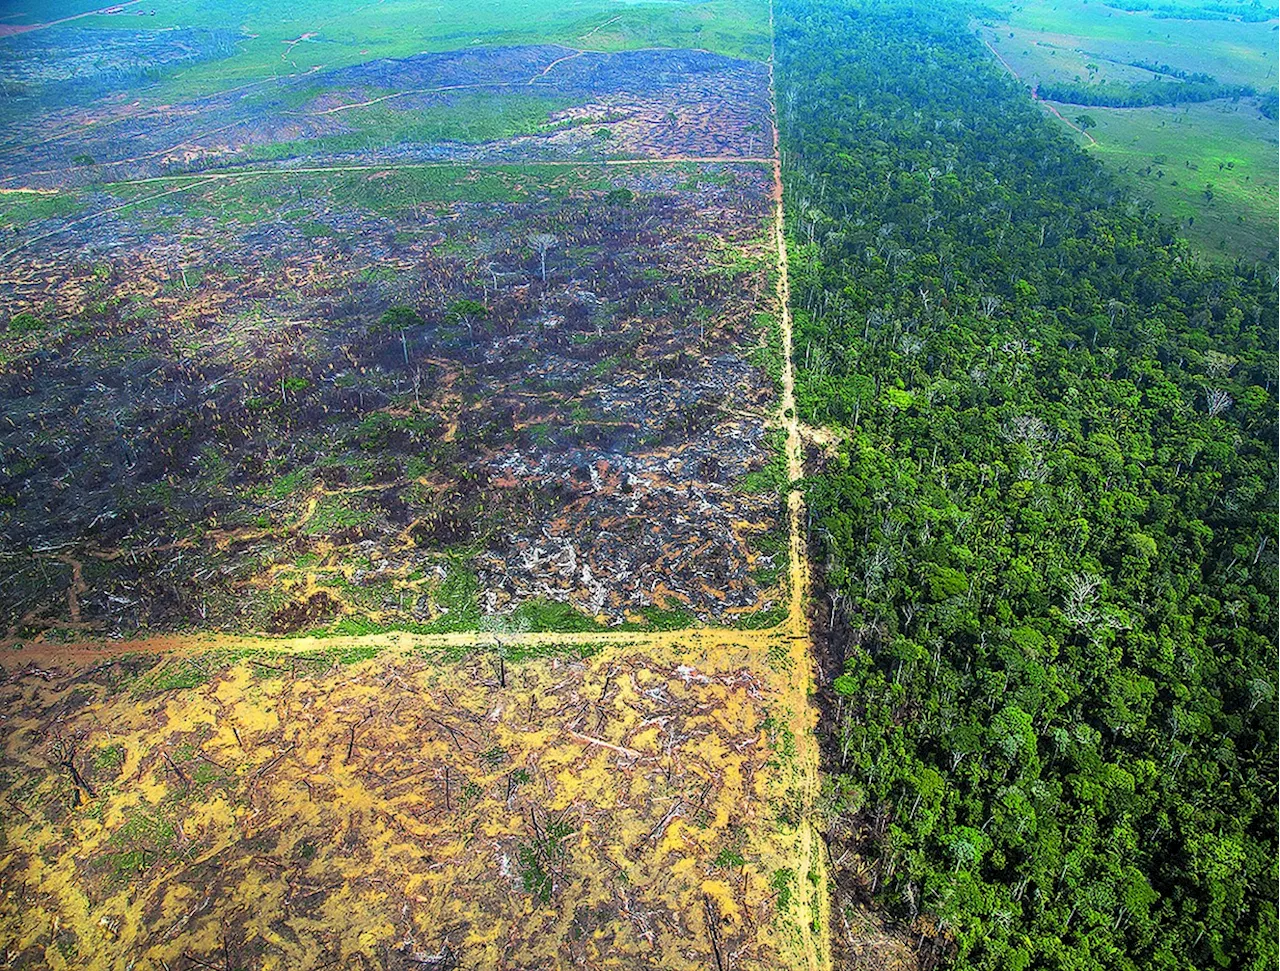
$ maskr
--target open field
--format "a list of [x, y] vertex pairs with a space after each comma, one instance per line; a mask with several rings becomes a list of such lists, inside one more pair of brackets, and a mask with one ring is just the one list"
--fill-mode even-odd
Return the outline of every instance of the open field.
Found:
[[[1156, 210], [1179, 224], [1182, 233], [1200, 252], [1232, 261], [1238, 255], [1275, 264], [1279, 199], [1277, 192], [1277, 123], [1260, 117], [1249, 104], [1211, 103], [1173, 108], [1126, 109], [1086, 108], [1098, 126], [1089, 132], [1099, 141], [1093, 151], [1134, 187], [1139, 195], [1150, 199]], [[1066, 115], [1070, 106], [1058, 106]]]
[[[1276, 122], [1263, 116], [1255, 97], [1171, 106], [1107, 108], [1058, 103], [1050, 105], [1082, 146], [1095, 154], [1160, 213], [1178, 224], [1183, 235], [1204, 255], [1214, 259], [1275, 261], [1277, 230], [1276, 170], [1278, 162]], [[1207, 74], [1226, 84], [1252, 85], [1260, 94], [1277, 87], [1276, 21], [1247, 22], [1225, 19], [1182, 19], [1077, 2], [1035, 2], [1013, 9], [1006, 18], [973, 25], [1008, 69], [1030, 87], [1052, 82], [1085, 85], [1143, 85], [1158, 79], [1175, 86], [1180, 78], [1155, 69], [1166, 67], [1186, 75]], [[1200, 17], [1198, 6], [1170, 7]], [[1082, 115], [1087, 134], [1080, 130]]]
[[[1071, 80], [1078, 74], [1086, 81], [1090, 73], [1114, 79], [1134, 80], [1140, 76], [1125, 71], [1131, 61], [1165, 64], [1187, 72], [1211, 74], [1226, 83], [1249, 84], [1262, 90], [1277, 84], [1276, 21], [1205, 20], [1155, 16], [1145, 12], [1129, 12], [1099, 3], [1085, 3], [1080, 0], [1030, 0], [1009, 11], [1006, 20], [992, 20], [1000, 51], [1031, 84], [1038, 80]], [[1096, 64], [1095, 72], [1088, 71], [1088, 63]]]
[[803, 811], [785, 635], [773, 635], [759, 653], [733, 643], [663, 651], [608, 648], [587, 657], [571, 650], [539, 659], [498, 648], [465, 657], [367, 650], [105, 658], [78, 674], [25, 663], [11, 667], [1, 689], [8, 721], [2, 763], [7, 839], [2, 851], [6, 890], [0, 909], [10, 967], [199, 967], [202, 961], [257, 968], [414, 967], [431, 954], [454, 954], [458, 967], [521, 968], [566, 961], [596, 967], [771, 967], [800, 965], [800, 888], [817, 875], [793, 869]]

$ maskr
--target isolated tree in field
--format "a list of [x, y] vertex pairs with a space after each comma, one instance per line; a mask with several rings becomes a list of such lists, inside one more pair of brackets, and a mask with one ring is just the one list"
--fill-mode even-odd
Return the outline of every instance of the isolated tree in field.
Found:
[[491, 614], [482, 618], [480, 628], [485, 635], [495, 659], [495, 670], [500, 687], [506, 688], [506, 662], [510, 657], [515, 640], [532, 628], [527, 616]]
[[541, 276], [544, 285], [546, 282], [546, 256], [548, 251], [558, 243], [558, 238], [552, 234], [542, 233], [534, 233], [527, 237], [528, 244], [540, 254]]
[[383, 333], [399, 332], [403, 355], [406, 365], [408, 364], [407, 340], [407, 329], [418, 326], [424, 323], [423, 319], [414, 308], [402, 305], [398, 305], [390, 308], [382, 314], [374, 330]]
[[483, 303], [469, 299], [460, 299], [451, 304], [446, 314], [446, 319], [453, 323], [463, 323], [468, 329], [469, 337], [474, 338], [473, 328], [475, 322], [487, 314], [487, 309]]

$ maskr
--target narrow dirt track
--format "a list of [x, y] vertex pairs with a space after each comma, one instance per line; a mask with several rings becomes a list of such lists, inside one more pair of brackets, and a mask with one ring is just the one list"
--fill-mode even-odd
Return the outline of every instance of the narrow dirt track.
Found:
[[[1036, 89], [1032, 89], [1031, 94], [1032, 100], [1048, 110], [1069, 127], [1087, 139], [1091, 146], [1095, 146], [1099, 143], [1083, 128], [1075, 124], [1064, 116], [1054, 105], [1040, 98]], [[1021, 81], [1021, 77], [995, 48], [992, 44], [984, 39], [983, 42], [993, 55], [1015, 80]]]
[[782, 394], [779, 406], [787, 436], [785, 446], [790, 489], [788, 494], [790, 603], [787, 623], [792, 660], [789, 704], [797, 747], [804, 810], [798, 849], [802, 910], [810, 916], [803, 926], [805, 956], [810, 971], [826, 971], [833, 966], [830, 945], [830, 894], [822, 839], [812, 821], [812, 809], [820, 792], [820, 754], [816, 733], [816, 710], [809, 700], [814, 688], [814, 661], [808, 611], [811, 580], [805, 530], [805, 501], [798, 484], [804, 475], [804, 447], [795, 398], [793, 344], [778, 107], [775, 72], [776, 56], [775, 4], [770, 0], [771, 54], [769, 64], [770, 101], [773, 115], [773, 174], [775, 211], [774, 228], [777, 262], [777, 294], [780, 332], [783, 347]]

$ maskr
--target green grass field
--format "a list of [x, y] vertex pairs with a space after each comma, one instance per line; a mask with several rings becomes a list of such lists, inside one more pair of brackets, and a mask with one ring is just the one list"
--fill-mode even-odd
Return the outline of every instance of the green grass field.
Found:
[[238, 55], [175, 70], [152, 95], [158, 99], [185, 98], [281, 76], [430, 51], [454, 50], [474, 45], [509, 45], [554, 43], [576, 48], [610, 51], [653, 47], [705, 49], [733, 56], [765, 61], [770, 49], [767, 0], [652, 0], [638, 3], [621, 0], [480, 0], [444, 4], [415, 0], [396, 0], [359, 4], [341, 0], [310, 0], [306, 4], [281, 5], [271, 0], [218, 0], [197, 6], [181, 0], [149, 1], [145, 19], [131, 13], [76, 20], [78, 27], [239, 27], [245, 35]]
[[[1089, 130], [1092, 141], [1071, 130], [1076, 139], [1166, 217], [1177, 222], [1186, 237], [1202, 255], [1218, 259], [1276, 260], [1278, 142], [1276, 123], [1262, 116], [1251, 98], [1235, 102], [1223, 100], [1179, 107], [1107, 108], [1055, 105], [1068, 120], [1085, 114], [1097, 125]], [[1252, 23], [1220, 20], [1185, 20], [1117, 10], [1094, 0], [1030, 0], [1007, 11], [1007, 17], [974, 22], [974, 27], [1024, 83], [1058, 82], [1138, 84], [1156, 79], [1156, 74], [1130, 64], [1135, 61], [1168, 66], [1189, 73], [1208, 73], [1224, 83], [1252, 85], [1261, 92], [1277, 85], [1276, 21]]]
[[42, 193], [31, 191], [0, 193], [0, 227], [11, 230], [15, 227], [22, 227], [41, 220], [74, 215], [82, 206], [82, 194], [78, 192]]
[[[1256, 23], [1158, 18], [1146, 13], [1130, 13], [1108, 7], [1096, 0], [1027, 0], [1009, 11], [1007, 18], [990, 21], [1000, 34], [998, 49], [1020, 75], [1034, 84], [1038, 68], [1049, 70], [1039, 79], [1071, 80], [1077, 72], [1087, 81], [1087, 72], [1077, 71], [1092, 60], [1101, 70], [1109, 67], [1095, 57], [1069, 57], [1076, 49], [1124, 63], [1135, 60], [1168, 64], [1183, 71], [1209, 73], [1225, 83], [1250, 84], [1264, 90], [1277, 84], [1277, 50], [1275, 21]], [[1056, 58], [1068, 57], [1076, 70], [1057, 70]], [[1049, 43], [1059, 49], [1054, 56], [1050, 52]]]
[[1227, 259], [1240, 255], [1252, 260], [1276, 261], [1278, 194], [1277, 191], [1277, 125], [1260, 116], [1252, 104], [1213, 102], [1177, 108], [1111, 109], [1090, 107], [1087, 112], [1098, 124], [1091, 132], [1099, 143], [1090, 149], [1143, 196], [1152, 200], [1157, 211], [1179, 223], [1186, 238], [1204, 254]]

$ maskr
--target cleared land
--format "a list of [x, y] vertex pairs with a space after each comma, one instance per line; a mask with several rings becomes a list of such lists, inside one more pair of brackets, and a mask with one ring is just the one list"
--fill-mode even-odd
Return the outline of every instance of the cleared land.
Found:
[[[1280, 149], [1276, 123], [1259, 112], [1260, 99], [1244, 98], [1168, 107], [1104, 108], [1046, 102], [1078, 141], [1180, 228], [1181, 233], [1203, 254], [1212, 258], [1275, 261], [1277, 232], [1277, 168]], [[1277, 87], [1276, 21], [1242, 22], [1237, 19], [1181, 19], [1171, 14], [1158, 17], [1149, 12], [1130, 12], [1099, 4], [1035, 2], [1021, 6], [1004, 20], [973, 25], [1012, 74], [1033, 88], [1040, 83], [1111, 84], [1180, 83], [1180, 78], [1156, 69], [1166, 67], [1187, 75], [1207, 74], [1226, 84], [1251, 85], [1261, 94]], [[1183, 4], [1187, 17], [1197, 16], [1193, 4]], [[1080, 130], [1080, 116], [1088, 117], [1087, 134]]]
[[[343, 621], [465, 631], [494, 613], [535, 627], [757, 618], [783, 602], [778, 463], [767, 429], [773, 408], [771, 322], [768, 172], [759, 166], [374, 170], [332, 175], [277, 175], [203, 183], [119, 210], [120, 198], [93, 192], [87, 222], [32, 242], [8, 273], [12, 306], [37, 308], [27, 331], [7, 334], [0, 395], [28, 418], [2, 431], [8, 503], [0, 513], [12, 574], [2, 596], [12, 636], [25, 638], [199, 627], [286, 633]], [[109, 265], [93, 252], [102, 234], [117, 241]]]
[[[161, 67], [158, 85], [136, 100], [107, 83], [82, 105], [35, 77], [26, 125], [7, 115], [3, 211], [0, 360], [5, 638], [0, 931], [9, 967], [524, 968], [568, 961], [601, 968], [828, 968], [826, 871], [810, 817], [819, 797], [807, 618], [800, 431], [792, 404], [785, 246], [770, 74], [759, 64], [700, 51], [598, 53], [694, 32], [708, 48], [752, 36], [756, 58], [769, 54], [762, 6], [537, 4], [521, 35], [482, 36], [527, 47], [438, 57], [419, 52], [467, 45], [497, 5], [470, 5], [447, 37], [418, 4], [390, 3], [347, 11], [307, 5], [318, 35], [249, 4], [235, 5], [264, 35], [224, 53], [215, 34], [189, 34], [192, 57]], [[271, 80], [284, 35], [286, 60], [319, 49], [334, 57], [307, 79]], [[74, 21], [77, 31], [119, 26], [119, 16]], [[468, 71], [475, 90], [437, 91]]]
[[[0, 184], [17, 188], [68, 188], [269, 161], [344, 163], [365, 165], [446, 162], [509, 162], [710, 157], [757, 158], [768, 154], [770, 122], [765, 65], [702, 51], [630, 51], [607, 53], [551, 45], [418, 54], [402, 59], [382, 60], [151, 107], [108, 96], [75, 111], [47, 109], [33, 122], [29, 111], [0, 114], [0, 140], [7, 157]], [[32, 51], [33, 70], [61, 73], [78, 70], [78, 60], [58, 52]], [[162, 53], [133, 51], [131, 56], [178, 57], [188, 46], [166, 39]], [[6, 70], [20, 83], [25, 63], [17, 60]], [[35, 43], [35, 37], [11, 39], [10, 44]]]
[[1184, 235], [1203, 251], [1230, 260], [1239, 255], [1274, 262], [1280, 197], [1277, 191], [1277, 126], [1248, 103], [1215, 102], [1176, 108], [1124, 109], [1090, 108], [1086, 111], [1098, 124], [1091, 132], [1099, 142], [1095, 153], [1118, 171], [1165, 216], [1177, 221]]
[[[783, 612], [780, 431], [769, 431], [781, 358], [771, 280], [771, 121], [766, 67], [693, 50], [598, 54], [542, 46], [426, 55], [323, 73], [267, 97], [237, 92], [114, 119], [100, 99], [94, 125], [51, 125], [12, 153], [0, 218], [10, 231], [0, 292], [0, 397], [27, 417], [0, 431], [4, 458], [0, 528], [13, 570], [0, 604], [11, 637], [52, 639], [191, 628], [288, 633], [332, 625], [345, 632], [403, 626], [422, 632], [467, 630], [496, 615], [518, 629], [688, 625], [696, 621], [771, 626]], [[547, 124], [521, 135], [500, 122], [532, 99]], [[485, 92], [485, 112], [471, 114], [473, 88]], [[444, 137], [472, 125], [474, 141]]]
[[198, 967], [200, 961], [267, 968], [412, 967], [409, 958], [452, 953], [464, 967], [514, 968], [569, 961], [600, 967], [708, 967], [803, 966], [802, 938], [795, 929], [811, 874], [795, 871], [795, 839], [804, 811], [785, 645], [776, 640], [769, 663], [732, 642], [698, 650], [609, 649], [595, 655], [501, 660], [499, 649], [467, 657], [344, 650], [256, 655], [233, 664], [218, 655], [122, 657], [63, 678], [33, 664], [13, 673], [2, 689], [9, 718], [3, 762], [8, 817], [3, 912], [12, 967], [117, 967], [130, 958], [149, 966]]

